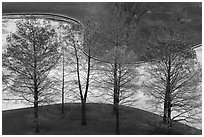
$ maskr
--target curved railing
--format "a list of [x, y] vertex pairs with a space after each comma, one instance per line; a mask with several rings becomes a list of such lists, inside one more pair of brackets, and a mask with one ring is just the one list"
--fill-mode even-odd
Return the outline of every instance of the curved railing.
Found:
[[3, 13], [2, 15], [2, 19], [16, 19], [24, 17], [35, 17], [35, 16], [39, 18], [48, 19], [55, 21], [65, 22], [77, 24], [82, 28], [83, 28], [83, 24], [78, 20], [64, 15], [49, 13]]
[[[16, 19], [24, 17], [35, 17], [35, 16], [39, 18], [52, 20], [55, 21], [70, 23], [77, 25], [79, 25], [79, 26], [83, 32], [84, 27], [82, 23], [78, 20], [64, 15], [59, 14], [47, 13], [42, 13], [38, 12], [36, 13], [3, 13], [2, 15], [2, 19]], [[105, 60], [99, 59], [93, 56], [91, 58], [95, 60], [104, 62], [105, 63], [112, 63], [112, 62]], [[138, 62], [127, 63], [130, 64], [144, 64], [147, 62], [141, 61], [136, 61]], [[203, 45], [201, 44], [195, 44], [195, 45], [191, 47], [194, 48], [194, 49], [199, 47]], [[84, 50], [83, 53], [87, 56], [88, 56], [88, 52], [87, 54]]]

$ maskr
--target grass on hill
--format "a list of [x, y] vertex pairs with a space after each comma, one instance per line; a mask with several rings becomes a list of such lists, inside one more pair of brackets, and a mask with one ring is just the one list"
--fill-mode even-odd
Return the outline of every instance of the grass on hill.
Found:
[[[81, 109], [80, 104], [65, 104], [65, 113], [63, 116], [61, 113], [61, 104], [51, 105], [39, 107], [40, 130], [40, 134], [45, 135], [65, 135], [69, 134], [74, 135], [89, 135], [87, 134], [96, 135], [114, 135], [115, 131], [115, 116], [112, 111], [112, 105], [106, 104], [95, 104], [91, 103], [87, 105], [87, 125], [83, 126], [81, 124]], [[167, 129], [165, 125], [162, 124], [161, 119], [158, 115], [142, 110], [124, 106], [120, 106], [120, 126], [121, 134], [126, 135], [134, 135], [163, 134], [201, 134], [201, 130], [196, 129], [185, 125], [180, 123], [175, 123], [171, 129]], [[19, 109], [13, 110], [3, 111], [2, 116], [2, 135], [33, 135], [34, 133], [33, 108], [25, 108], [23, 109]]]

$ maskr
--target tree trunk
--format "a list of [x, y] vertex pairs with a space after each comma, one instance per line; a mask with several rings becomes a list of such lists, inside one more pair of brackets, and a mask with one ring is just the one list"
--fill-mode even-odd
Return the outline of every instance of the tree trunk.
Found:
[[114, 68], [114, 94], [113, 98], [114, 96], [113, 104], [114, 102], [113, 107], [113, 112], [117, 111], [116, 110], [117, 100], [117, 83], [118, 85], [117, 78], [117, 68], [118, 70], [117, 65], [117, 59], [115, 59]]
[[62, 102], [61, 111], [63, 115], [64, 113], [64, 91], [62, 91]]
[[167, 71], [166, 84], [165, 101], [164, 99], [164, 114], [163, 121], [166, 125], [167, 124], [169, 123], [169, 111], [171, 99], [170, 95], [171, 93], [171, 60], [169, 56], [167, 67]]
[[114, 91], [116, 90], [114, 89], [113, 102], [113, 113], [117, 112], [116, 111], [116, 103], [117, 105], [116, 100], [116, 94], [118, 94]]
[[166, 93], [167, 98], [166, 103], [168, 104], [166, 104], [167, 118], [167, 124], [169, 125], [171, 122], [171, 105], [170, 107], [171, 103], [171, 96], [170, 83], [170, 75], [167, 82], [167, 95]]
[[62, 109], [61, 107], [62, 111], [61, 109], [63, 115], [64, 113], [64, 69], [65, 71], [64, 66], [64, 48], [63, 50], [63, 65], [62, 63], [63, 67], [62, 65], [63, 69], [62, 67], [63, 71], [62, 69], [63, 74], [62, 79]]
[[86, 103], [87, 102], [83, 101], [81, 102], [82, 106], [81, 109], [82, 107], [82, 118], [81, 125], [86, 125]]
[[38, 97], [37, 93], [35, 93], [34, 98], [34, 114], [35, 128], [35, 133], [39, 133], [40, 131], [39, 132], [39, 127], [38, 114]]
[[34, 120], [36, 124], [35, 127], [35, 133], [39, 133], [40, 132], [39, 129], [38, 113], [38, 90], [37, 75], [37, 59], [36, 46], [34, 42], [33, 46], [34, 50], [34, 72], [33, 70], [34, 78], [33, 80], [34, 84]]
[[[34, 69], [33, 73], [34, 77], [33, 79], [34, 85], [34, 120], [36, 125], [35, 126], [35, 133], [39, 133], [40, 132], [39, 128], [38, 113], [38, 89], [37, 74], [37, 54], [35, 40], [33, 44], [34, 56]], [[33, 38], [35, 37], [33, 32]]]
[[168, 105], [168, 128], [170, 128], [172, 124], [171, 119], [171, 102], [169, 100]]
[[[167, 106], [167, 97], [165, 97], [164, 104], [163, 118], [163, 123], [166, 124], [167, 122], [167, 113], [168, 115]], [[166, 95], [165, 94], [165, 96], [166, 96]]]
[[116, 118], [116, 126], [115, 133], [116, 135], [120, 135], [119, 121], [119, 103], [117, 101], [115, 110]]
[[170, 90], [169, 86], [168, 84], [167, 89], [165, 96], [164, 106], [164, 110], [163, 123], [168, 124], [170, 123], [171, 119], [171, 105]]

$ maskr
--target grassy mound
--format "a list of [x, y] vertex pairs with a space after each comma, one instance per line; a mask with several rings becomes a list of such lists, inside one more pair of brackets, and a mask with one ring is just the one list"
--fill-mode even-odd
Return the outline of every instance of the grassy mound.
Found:
[[[51, 134], [64, 135], [68, 134], [75, 135], [83, 135], [87, 134], [98, 135], [114, 135], [115, 127], [115, 116], [112, 111], [112, 105], [104, 104], [87, 104], [87, 125], [83, 126], [81, 124], [81, 108], [80, 104], [65, 104], [65, 113], [63, 116], [61, 113], [61, 107], [58, 103], [57, 105], [52, 105], [39, 107], [40, 130], [40, 134], [45, 135], [53, 135]], [[166, 126], [161, 123], [161, 117], [155, 114], [149, 112], [134, 108], [124, 106], [120, 106], [120, 126], [121, 134], [128, 135], [141, 134], [139, 135], [156, 134], [201, 134], [201, 130], [196, 129], [185, 125], [180, 123], [175, 123], [171, 129], [167, 129]], [[30, 135], [34, 134], [33, 108], [26, 108], [22, 109], [11, 110], [7, 111], [3, 111], [2, 116], [2, 135], [19, 135], [21, 134]]]

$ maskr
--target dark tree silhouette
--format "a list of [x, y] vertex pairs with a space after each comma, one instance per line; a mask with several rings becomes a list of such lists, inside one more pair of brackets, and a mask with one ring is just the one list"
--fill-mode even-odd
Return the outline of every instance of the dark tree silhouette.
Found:
[[55, 93], [50, 89], [54, 86], [54, 82], [51, 79], [49, 73], [55, 66], [59, 59], [58, 46], [57, 42], [55, 40], [56, 33], [51, 27], [51, 22], [46, 20], [30, 17], [32, 18], [25, 18], [21, 19], [16, 22], [16, 26], [17, 28], [15, 32], [7, 36], [7, 46], [6, 50], [3, 54], [3, 66], [5, 70], [11, 72], [12, 76], [9, 80], [10, 84], [9, 88], [13, 93], [34, 104], [34, 118], [36, 123], [35, 130], [36, 134], [40, 132], [39, 128], [38, 115], [38, 104], [50, 100], [50, 97]]
[[[108, 64], [112, 67], [109, 71], [113, 72], [110, 77], [112, 80], [105, 83], [111, 84], [113, 89], [113, 110], [116, 115], [116, 134], [120, 134], [119, 125], [119, 100], [123, 97], [120, 97], [121, 93], [124, 91], [119, 89], [124, 87], [131, 83], [133, 79], [133, 71], [127, 71], [132, 69], [127, 66], [127, 64], [135, 63], [138, 59], [138, 55], [134, 54], [130, 49], [132, 47], [136, 48], [135, 42], [136, 40], [135, 38], [139, 21], [144, 14], [148, 11], [142, 3], [112, 3], [108, 8], [109, 14], [105, 17], [100, 19], [100, 40], [99, 44], [102, 46], [100, 50], [104, 53], [99, 57], [102, 63], [106, 62]], [[124, 84], [125, 80], [121, 80], [127, 76], [129, 78], [128, 82]], [[125, 72], [125, 75], [120, 75]]]
[[[70, 65], [74, 68], [70, 71], [76, 74], [76, 78], [73, 78], [72, 82], [73, 86], [71, 90], [79, 90], [79, 98], [81, 102], [82, 121], [81, 122], [82, 125], [86, 125], [86, 105], [90, 84], [90, 80], [92, 75], [91, 70], [93, 67], [93, 63], [91, 62], [92, 58], [92, 56], [95, 52], [95, 42], [97, 41], [98, 37], [96, 26], [92, 21], [88, 20], [87, 20], [83, 22], [83, 28], [70, 27], [67, 25], [64, 26], [64, 39], [66, 43], [66, 45], [70, 47], [69, 51], [70, 55], [69, 59], [70, 61]], [[77, 87], [75, 86], [77, 83]]]
[[[147, 70], [149, 74], [149, 81], [145, 84], [148, 88], [146, 93], [152, 97], [152, 104], [158, 107], [163, 103], [163, 122], [168, 124], [169, 127], [171, 127], [173, 121], [182, 121], [190, 123], [200, 120], [199, 115], [201, 112], [201, 67], [198, 61], [197, 61], [195, 52], [191, 45], [186, 42], [186, 38], [185, 34], [178, 32], [174, 25], [172, 25], [163, 27], [158, 33], [154, 33], [152, 38], [149, 43], [149, 46], [146, 53], [147, 57], [152, 61], [147, 66]], [[171, 113], [175, 111], [177, 113]]]

